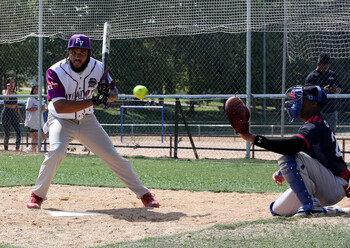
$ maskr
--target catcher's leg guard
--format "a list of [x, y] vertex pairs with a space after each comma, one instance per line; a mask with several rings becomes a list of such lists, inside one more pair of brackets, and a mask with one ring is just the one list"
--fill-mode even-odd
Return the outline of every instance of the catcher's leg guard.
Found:
[[312, 197], [311, 196], [308, 192], [304, 182], [300, 174], [300, 171], [298, 170], [296, 160], [294, 155], [284, 155], [279, 158], [278, 162], [280, 167], [280, 171], [281, 171], [285, 179], [288, 183], [293, 191], [296, 195], [302, 205], [298, 212], [306, 212], [310, 211], [313, 205]]

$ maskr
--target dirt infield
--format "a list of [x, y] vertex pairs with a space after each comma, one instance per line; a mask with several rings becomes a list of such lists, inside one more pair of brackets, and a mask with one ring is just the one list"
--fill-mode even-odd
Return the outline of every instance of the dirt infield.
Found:
[[[279, 194], [256, 194], [222, 193], [180, 191], [160, 190], [152, 190], [156, 198], [161, 203], [161, 207], [157, 209], [143, 207], [141, 201], [128, 189], [104, 188], [95, 188], [91, 187], [52, 185], [48, 195], [49, 199], [44, 202], [41, 210], [29, 210], [26, 206], [32, 187], [20, 187], [0, 188], [1, 205], [0, 203], [0, 243], [26, 247], [81, 247], [96, 246], [123, 241], [129, 241], [149, 237], [169, 235], [197, 230], [217, 224], [223, 224], [273, 218], [270, 214], [268, 208], [269, 204], [279, 196]], [[344, 199], [339, 205], [350, 208], [350, 200]], [[71, 215], [68, 217], [51, 215], [59, 215]], [[79, 216], [79, 214], [92, 214]]]

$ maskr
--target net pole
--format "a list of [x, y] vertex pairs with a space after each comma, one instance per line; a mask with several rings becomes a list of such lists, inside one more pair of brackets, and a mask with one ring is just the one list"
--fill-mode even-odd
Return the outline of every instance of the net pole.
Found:
[[[266, 94], [266, 25], [265, 18], [266, 4], [265, 0], [263, 2], [263, 57], [262, 55], [263, 63], [263, 94]], [[263, 102], [263, 123], [266, 124], [266, 100], [264, 97]]]
[[38, 31], [39, 35], [38, 42], [39, 42], [38, 47], [38, 54], [39, 52], [38, 59], [38, 92], [39, 96], [38, 117], [38, 134], [37, 147], [37, 151], [40, 152], [41, 150], [41, 139], [42, 135], [41, 131], [42, 127], [41, 128], [42, 116], [42, 88], [43, 82], [42, 84], [43, 70], [43, 40], [42, 36], [43, 10], [43, 5], [42, 0], [39, 0], [39, 25]]
[[[280, 93], [284, 94], [286, 91], [286, 86], [285, 88], [286, 82], [286, 63], [287, 57], [286, 59], [287, 49], [287, 5], [287, 1], [289, 0], [285, 0], [284, 3], [284, 18], [283, 45], [283, 52], [282, 71], [282, 92]], [[284, 119], [285, 113], [285, 106], [284, 108], [285, 103], [285, 99], [283, 97], [281, 100], [281, 137], [284, 137], [284, 129], [285, 117]]]
[[164, 105], [161, 109], [161, 141], [163, 144], [164, 134]]
[[[247, 20], [246, 47], [246, 93], [247, 97], [246, 101], [246, 105], [250, 112], [251, 106], [251, 4], [250, 0], [247, 0]], [[250, 158], [250, 143], [248, 140], [246, 143], [246, 158]]]
[[121, 143], [123, 143], [123, 106], [120, 106], [120, 127], [121, 139]]
[[178, 157], [178, 131], [179, 111], [179, 106], [180, 102], [179, 98], [176, 98], [175, 111], [175, 130], [174, 137], [174, 158], [177, 159]]

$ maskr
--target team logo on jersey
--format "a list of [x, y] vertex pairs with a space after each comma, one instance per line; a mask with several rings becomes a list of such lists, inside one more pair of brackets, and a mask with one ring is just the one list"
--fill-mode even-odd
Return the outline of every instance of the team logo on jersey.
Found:
[[96, 87], [97, 83], [97, 80], [94, 78], [90, 78], [88, 82], [88, 87]]
[[58, 83], [50, 81], [47, 82], [48, 90], [52, 90], [58, 88]]

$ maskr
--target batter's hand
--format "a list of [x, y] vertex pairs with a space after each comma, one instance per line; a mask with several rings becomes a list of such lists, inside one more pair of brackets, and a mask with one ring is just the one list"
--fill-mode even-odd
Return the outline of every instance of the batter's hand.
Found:
[[110, 87], [108, 83], [106, 82], [100, 82], [98, 85], [98, 94], [104, 94], [109, 96], [110, 92]]
[[108, 100], [109, 94], [105, 94], [101, 93], [103, 94], [98, 93], [98, 94], [93, 96], [92, 99], [91, 99], [94, 105], [106, 105]]
[[282, 186], [284, 181], [285, 181], [285, 180], [281, 172], [280, 171], [276, 171], [272, 176], [273, 179], [278, 185]]

